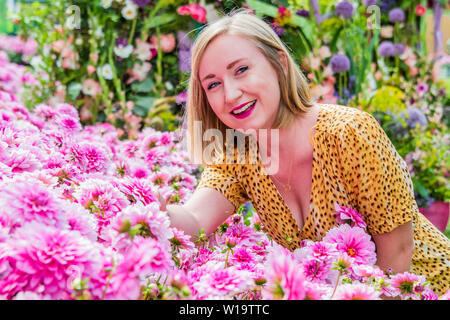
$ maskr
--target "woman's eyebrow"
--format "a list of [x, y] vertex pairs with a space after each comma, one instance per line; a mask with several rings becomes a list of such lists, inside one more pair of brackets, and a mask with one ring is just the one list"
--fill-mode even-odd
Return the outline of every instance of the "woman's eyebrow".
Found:
[[[240, 58], [230, 63], [226, 68], [228, 70], [230, 69], [238, 62], [245, 59], [246, 58]], [[202, 82], [210, 78], [216, 77], [215, 76], [214, 74], [210, 74], [206, 76], [200, 81]]]

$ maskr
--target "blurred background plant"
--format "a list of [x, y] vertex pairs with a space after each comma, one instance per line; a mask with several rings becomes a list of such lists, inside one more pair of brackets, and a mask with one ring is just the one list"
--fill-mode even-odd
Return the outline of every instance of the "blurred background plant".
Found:
[[[434, 201], [450, 202], [449, 187], [449, 149], [450, 63], [448, 36], [443, 37], [441, 25], [448, 22], [450, 5], [445, 0], [371, 0], [355, 1], [307, 0], [224, 0], [218, 1], [156, 0], [81, 0], [69, 1], [56, 0], [39, 2], [16, 1], [17, 6], [10, 16], [13, 24], [6, 29], [18, 36], [14, 46], [13, 40], [4, 36], [0, 39], [0, 50], [9, 51], [10, 60], [30, 67], [41, 84], [30, 86], [23, 94], [25, 104], [30, 108], [40, 103], [70, 102], [76, 106], [84, 123], [109, 122], [117, 128], [124, 138], [134, 138], [146, 125], [161, 130], [175, 131], [179, 127], [186, 100], [187, 81], [190, 73], [190, 45], [204, 25], [237, 8], [249, 8], [257, 16], [265, 20], [288, 46], [293, 57], [309, 80], [313, 95], [318, 103], [335, 103], [353, 107], [369, 112], [376, 117], [400, 154], [408, 164], [419, 206], [427, 206]], [[431, 36], [435, 45], [431, 48], [427, 42]]]

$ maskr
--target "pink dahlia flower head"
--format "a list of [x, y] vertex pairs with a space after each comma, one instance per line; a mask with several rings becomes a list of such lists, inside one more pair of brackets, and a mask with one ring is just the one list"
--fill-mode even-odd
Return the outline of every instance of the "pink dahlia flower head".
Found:
[[263, 291], [263, 298], [273, 299], [294, 300], [300, 300], [304, 299], [305, 295], [304, 283], [305, 279], [302, 272], [298, 272], [301, 268], [292, 255], [287, 249], [277, 246], [269, 255], [266, 262], [267, 264], [266, 275], [267, 283]]
[[348, 283], [339, 285], [333, 298], [335, 300], [381, 300], [380, 296], [381, 292], [376, 290], [373, 286], [368, 285], [361, 283], [356, 282], [351, 284]]
[[10, 182], [3, 183], [0, 192], [0, 215], [7, 215], [14, 221], [16, 226], [21, 226], [29, 222], [36, 221], [43, 224], [55, 226], [59, 228], [63, 228], [67, 227], [67, 219], [64, 213], [64, 207], [62, 201], [57, 199], [53, 190], [39, 181], [26, 182], [13, 180]]
[[376, 261], [375, 245], [371, 240], [371, 236], [362, 229], [357, 227], [352, 227], [346, 224], [330, 229], [322, 241], [337, 244], [337, 251], [345, 254], [352, 258], [356, 264], [362, 264], [373, 265]]
[[16, 234], [11, 240], [11, 244], [14, 254], [8, 257], [12, 270], [0, 282], [0, 294], [10, 299], [20, 292], [31, 292], [48, 295], [53, 299], [70, 299], [73, 292], [73, 282], [77, 279], [95, 279], [101, 270], [101, 257], [99, 253], [100, 247], [83, 237], [78, 232], [59, 229], [36, 223], [30, 223]]
[[336, 220], [339, 224], [348, 223], [353, 227], [359, 227], [365, 229], [366, 229], [367, 226], [362, 215], [357, 212], [357, 211], [350, 207], [348, 207], [340, 206], [336, 201], [335, 204], [335, 210]]
[[251, 273], [246, 270], [240, 270], [233, 266], [224, 269], [222, 263], [218, 263], [214, 264], [209, 264], [203, 271], [200, 280], [193, 283], [192, 285], [194, 289], [194, 299], [232, 299], [233, 295], [250, 289], [254, 284], [251, 277]]
[[72, 144], [69, 148], [68, 153], [69, 160], [77, 167], [85, 173], [107, 173], [108, 168], [111, 164], [111, 160], [112, 156], [107, 148], [107, 147], [94, 143], [81, 142]]
[[152, 184], [148, 180], [135, 178], [127, 178], [122, 180], [118, 188], [127, 196], [127, 198], [135, 203], [137, 202], [142, 204], [147, 205], [153, 202], [157, 202], [157, 199], [155, 195], [155, 191]]
[[141, 287], [145, 285], [147, 281], [147, 277], [160, 273], [166, 273], [172, 268], [173, 264], [172, 258], [169, 252], [157, 241], [151, 238], [147, 238], [137, 237], [133, 242], [131, 247], [113, 272], [109, 291], [106, 298], [109, 299], [139, 299]]

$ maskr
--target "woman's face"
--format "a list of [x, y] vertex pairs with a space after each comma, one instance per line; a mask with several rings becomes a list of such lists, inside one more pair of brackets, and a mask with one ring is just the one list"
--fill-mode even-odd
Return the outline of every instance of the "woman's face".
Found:
[[[210, 43], [204, 53], [200, 62], [199, 75], [202, 87], [205, 91], [208, 101], [218, 118], [229, 127], [241, 131], [253, 129], [271, 128], [276, 118], [280, 102], [280, 91], [277, 73], [265, 57], [252, 42], [240, 36], [228, 35], [220, 35]], [[248, 104], [256, 101], [255, 105]]]

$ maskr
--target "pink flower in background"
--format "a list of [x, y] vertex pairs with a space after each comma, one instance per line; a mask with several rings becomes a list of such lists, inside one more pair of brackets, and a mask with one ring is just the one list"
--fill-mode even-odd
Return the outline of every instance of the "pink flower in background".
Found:
[[419, 96], [422, 97], [427, 93], [429, 89], [429, 85], [427, 83], [423, 82], [418, 82], [417, 87], [416, 89]]
[[139, 40], [141, 39], [136, 39], [136, 47], [134, 52], [139, 60], [144, 61], [151, 60], [154, 56], [151, 49], [152, 49], [152, 45], [149, 43], [145, 41]]
[[86, 79], [85, 81], [84, 79], [82, 86], [82, 90], [83, 94], [94, 97], [101, 93], [102, 90], [100, 84], [96, 81], [92, 79]]
[[149, 71], [151, 70], [151, 64], [147, 62], [143, 62], [142, 64], [136, 63], [134, 64], [133, 68], [128, 70], [127, 72], [129, 73], [130, 77], [127, 81], [126, 83], [129, 84], [136, 80], [141, 81], [145, 80]]
[[201, 23], [205, 23], [207, 22], [206, 17], [207, 12], [206, 11], [203, 7], [198, 4], [194, 3], [190, 4], [181, 6], [177, 8], [177, 13], [181, 15], [189, 15], [195, 20]]
[[336, 219], [336, 220], [339, 224], [348, 223], [353, 227], [357, 227], [361, 228], [366, 229], [367, 226], [361, 214], [359, 214], [356, 210], [352, 209], [354, 208], [341, 206], [336, 202], [334, 203], [336, 212], [335, 211]]
[[337, 289], [334, 298], [336, 300], [381, 300], [380, 295], [381, 293], [374, 288], [360, 283], [353, 284], [341, 284]]
[[356, 227], [353, 228], [346, 224], [344, 224], [338, 227], [335, 227], [329, 230], [323, 241], [331, 243], [336, 243], [338, 252], [344, 253], [353, 259], [356, 264], [364, 264], [373, 265], [376, 261], [375, 245], [374, 245], [369, 234], [365, 233], [363, 229]]
[[[161, 48], [161, 52], [168, 53], [174, 50], [176, 44], [176, 40], [174, 35], [171, 33], [167, 34], [164, 34], [160, 35], [160, 39], [159, 39]], [[158, 48], [158, 39], [155, 35], [151, 37], [151, 44], [152, 44], [154, 48]]]
[[328, 46], [321, 46], [321, 47], [318, 52], [320, 56], [321, 59], [323, 60], [329, 57], [331, 57], [331, 52]]

